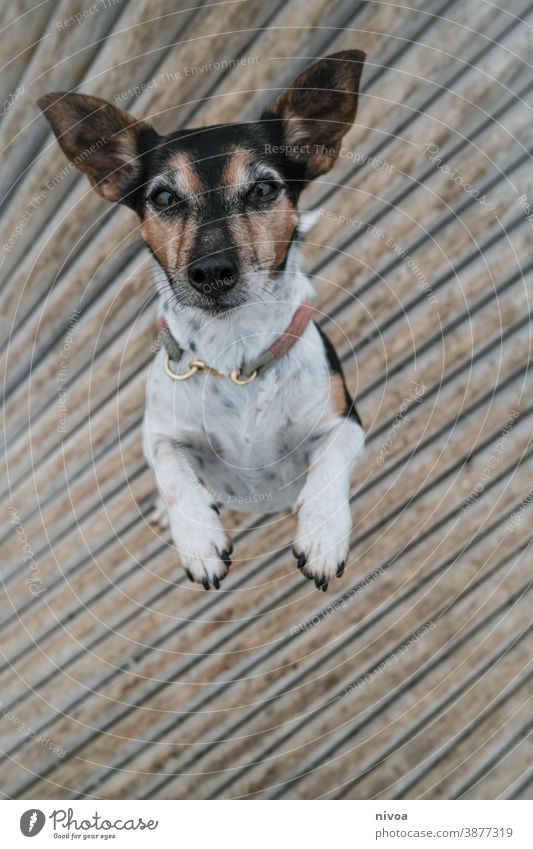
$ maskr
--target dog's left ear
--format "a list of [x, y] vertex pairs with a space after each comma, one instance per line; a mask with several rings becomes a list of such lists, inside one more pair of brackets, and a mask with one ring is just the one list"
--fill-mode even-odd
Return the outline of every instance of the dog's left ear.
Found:
[[87, 175], [97, 192], [109, 201], [128, 203], [140, 169], [141, 138], [143, 133], [158, 136], [150, 125], [138, 120], [128, 113], [97, 97], [65, 92], [52, 92], [39, 98], [38, 105], [50, 124], [64, 153], [77, 168]]
[[360, 80], [366, 54], [358, 50], [338, 52], [318, 61], [297, 77], [276, 99], [262, 117], [267, 120], [280, 119], [282, 123], [283, 139], [288, 155], [304, 165], [305, 179], [312, 179], [329, 171], [337, 160], [342, 139], [351, 127], [356, 115]]

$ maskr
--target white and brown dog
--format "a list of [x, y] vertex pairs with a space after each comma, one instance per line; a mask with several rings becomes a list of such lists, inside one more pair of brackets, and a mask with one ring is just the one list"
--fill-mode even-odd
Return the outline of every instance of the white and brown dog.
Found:
[[351, 527], [349, 473], [364, 444], [364, 434], [334, 349], [312, 319], [313, 287], [299, 267], [299, 196], [310, 180], [329, 171], [338, 157], [341, 141], [355, 118], [364, 53], [344, 50], [315, 63], [282, 92], [258, 121], [183, 130], [162, 137], [148, 124], [98, 98], [70, 93], [49, 93], [38, 101], [64, 152], [106, 199], [130, 206], [140, 217], [142, 234], [154, 258], [162, 346], [149, 371], [144, 429], [145, 455], [153, 470], [173, 539], [189, 578], [216, 589], [229, 570], [232, 545], [219, 517], [219, 503], [243, 510], [271, 511], [297, 505], [298, 523], [293, 550], [301, 571], [322, 589], [345, 569]]

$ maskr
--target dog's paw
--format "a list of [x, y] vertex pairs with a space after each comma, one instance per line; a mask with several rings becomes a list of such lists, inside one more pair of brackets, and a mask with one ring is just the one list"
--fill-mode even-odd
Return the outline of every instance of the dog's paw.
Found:
[[221, 581], [225, 578], [231, 565], [231, 556], [233, 548], [228, 535], [221, 525], [215, 508], [212, 504], [207, 510], [202, 522], [198, 516], [192, 521], [181, 515], [177, 518], [170, 513], [170, 522], [173, 539], [187, 576], [190, 580], [202, 584], [206, 590], [212, 588], [219, 589]]
[[293, 546], [293, 551], [298, 567], [304, 576], [314, 581], [317, 588], [326, 591], [330, 580], [343, 574], [348, 553], [351, 527], [351, 517], [349, 504], [345, 502], [325, 506], [318, 497], [308, 502], [304, 500], [298, 514], [298, 522], [297, 531]]
[[167, 508], [161, 496], [158, 494], [151, 509], [147, 515], [146, 518], [149, 524], [157, 526], [162, 530], [166, 530], [170, 527], [170, 523]]
[[228, 573], [231, 562], [230, 558], [234, 546], [227, 540], [222, 548], [213, 545], [208, 549], [207, 547], [195, 554], [179, 552], [187, 577], [192, 581], [202, 584], [206, 590], [213, 588], [218, 590], [222, 581]]

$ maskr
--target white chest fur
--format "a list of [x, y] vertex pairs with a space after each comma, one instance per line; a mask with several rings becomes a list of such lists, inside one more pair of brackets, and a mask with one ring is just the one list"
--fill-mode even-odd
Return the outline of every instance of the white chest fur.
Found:
[[145, 426], [149, 433], [171, 438], [182, 455], [182, 461], [190, 463], [192, 471], [210, 488], [215, 500], [241, 510], [278, 510], [293, 503], [297, 492], [303, 487], [309, 460], [309, 448], [327, 432], [331, 402], [329, 395], [329, 377], [321, 340], [315, 326], [310, 324], [299, 341], [284, 358], [268, 369], [249, 385], [238, 386], [225, 377], [217, 378], [207, 374], [197, 375], [186, 381], [174, 381], [165, 374], [162, 364], [163, 352], [159, 353], [151, 367], [148, 381]]

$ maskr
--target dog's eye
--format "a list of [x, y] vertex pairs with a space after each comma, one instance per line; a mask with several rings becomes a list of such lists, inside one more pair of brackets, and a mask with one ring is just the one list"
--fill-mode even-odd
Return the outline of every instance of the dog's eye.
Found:
[[279, 193], [279, 187], [273, 182], [265, 180], [255, 182], [250, 191], [251, 196], [257, 199], [270, 199]]
[[155, 206], [160, 209], [165, 209], [171, 206], [176, 203], [177, 199], [172, 193], [166, 190], [157, 190], [152, 194], [150, 199]]

